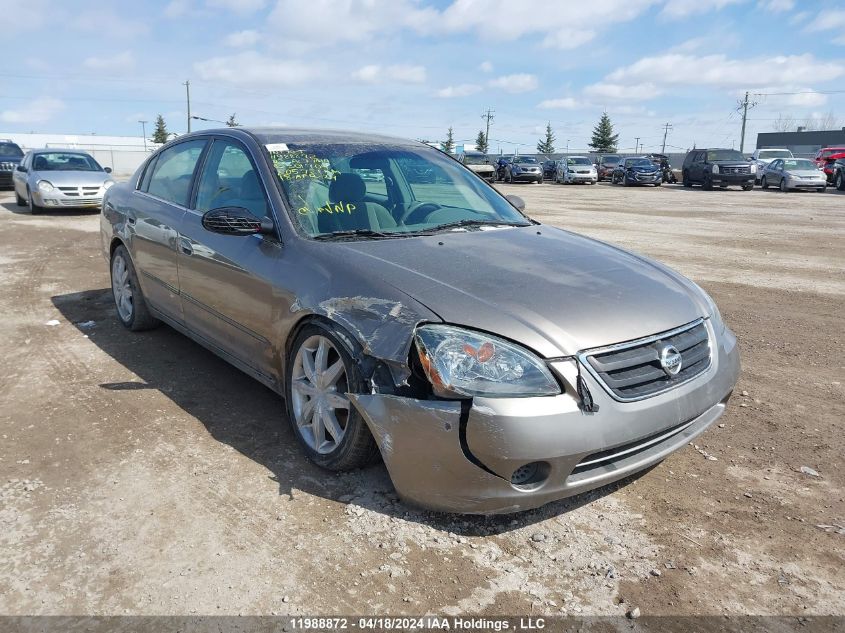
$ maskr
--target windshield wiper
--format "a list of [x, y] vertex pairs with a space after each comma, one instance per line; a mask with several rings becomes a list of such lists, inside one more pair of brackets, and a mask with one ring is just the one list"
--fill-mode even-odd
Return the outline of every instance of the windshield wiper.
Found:
[[400, 237], [404, 234], [382, 232], [369, 229], [355, 229], [338, 231], [330, 233], [316, 235], [312, 239], [325, 241], [364, 237], [375, 239]]
[[421, 235], [432, 234], [454, 228], [470, 227], [493, 226], [508, 226], [521, 227], [530, 226], [530, 224], [512, 221], [498, 220], [489, 220], [464, 219], [444, 224], [410, 233], [416, 235]]

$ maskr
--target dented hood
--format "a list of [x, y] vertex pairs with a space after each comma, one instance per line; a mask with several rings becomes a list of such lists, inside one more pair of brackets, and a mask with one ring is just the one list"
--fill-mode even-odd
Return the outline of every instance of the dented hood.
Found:
[[447, 322], [487, 331], [519, 342], [547, 358], [574, 354], [581, 350], [634, 339], [677, 327], [706, 315], [707, 305], [694, 284], [663, 266], [606, 244], [552, 227], [540, 226], [477, 231], [453, 231], [430, 236], [342, 243], [350, 264], [361, 256], [360, 264], [373, 275], [419, 301]]

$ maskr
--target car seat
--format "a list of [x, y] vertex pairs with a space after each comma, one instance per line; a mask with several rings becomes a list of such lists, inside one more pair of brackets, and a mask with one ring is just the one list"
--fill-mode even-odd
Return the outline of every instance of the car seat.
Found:
[[334, 205], [343, 205], [343, 209], [348, 209], [351, 204], [353, 211], [329, 212], [318, 211], [318, 226], [320, 231], [325, 233], [335, 231], [366, 229], [376, 231], [396, 227], [396, 222], [384, 205], [366, 200], [366, 186], [363, 180], [358, 174], [350, 173], [341, 173], [330, 183], [329, 192], [329, 209]]

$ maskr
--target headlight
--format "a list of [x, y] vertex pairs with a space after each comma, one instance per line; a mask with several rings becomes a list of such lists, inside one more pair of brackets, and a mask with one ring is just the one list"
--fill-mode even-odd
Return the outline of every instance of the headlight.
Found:
[[714, 330], [717, 334], [721, 334], [725, 329], [726, 327], [718, 307], [715, 302], [703, 288], [697, 284], [695, 284], [708, 306], [708, 315], [711, 321]]
[[755, 164], [751, 164], [750, 169], [750, 173], [752, 173], [752, 174], [757, 172], [757, 165]]
[[719, 167], [717, 164], [713, 164], [712, 167], [712, 173], [714, 174], [718, 174], [720, 170], [719, 171]]
[[103, 183], [102, 187], [105, 191], [106, 190], [116, 183], [112, 180], [108, 180]]
[[54, 190], [54, 186], [49, 182], [45, 180], [40, 180], [37, 184], [38, 188], [41, 193], [49, 193]]
[[560, 393], [560, 387], [542, 361], [530, 352], [516, 345], [496, 337], [451, 326], [439, 325], [427, 325], [416, 328], [415, 339], [421, 363], [435, 394], [441, 397], [468, 397], [477, 396], [500, 397], [522, 397], [554, 395]]

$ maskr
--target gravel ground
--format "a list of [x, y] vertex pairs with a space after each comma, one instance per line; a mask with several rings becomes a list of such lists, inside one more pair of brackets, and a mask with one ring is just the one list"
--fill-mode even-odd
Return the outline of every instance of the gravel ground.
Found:
[[843, 456], [845, 326], [845, 194], [713, 191], [543, 184], [501, 187], [526, 198], [528, 213], [541, 220], [638, 250], [681, 270], [712, 293], [741, 342], [744, 370], [726, 416], [697, 442], [632, 480], [513, 517], [469, 518], [422, 513], [398, 502], [383, 466], [344, 475], [324, 473], [299, 455], [277, 396], [167, 327], [137, 335], [126, 334], [112, 315], [106, 264], [99, 254], [97, 215], [70, 212], [33, 218], [15, 206], [10, 192], [0, 192], [0, 399], [0, 614], [281, 614], [382, 613], [615, 615], [637, 608], [644, 615], [729, 614], [845, 614], [845, 474]]

